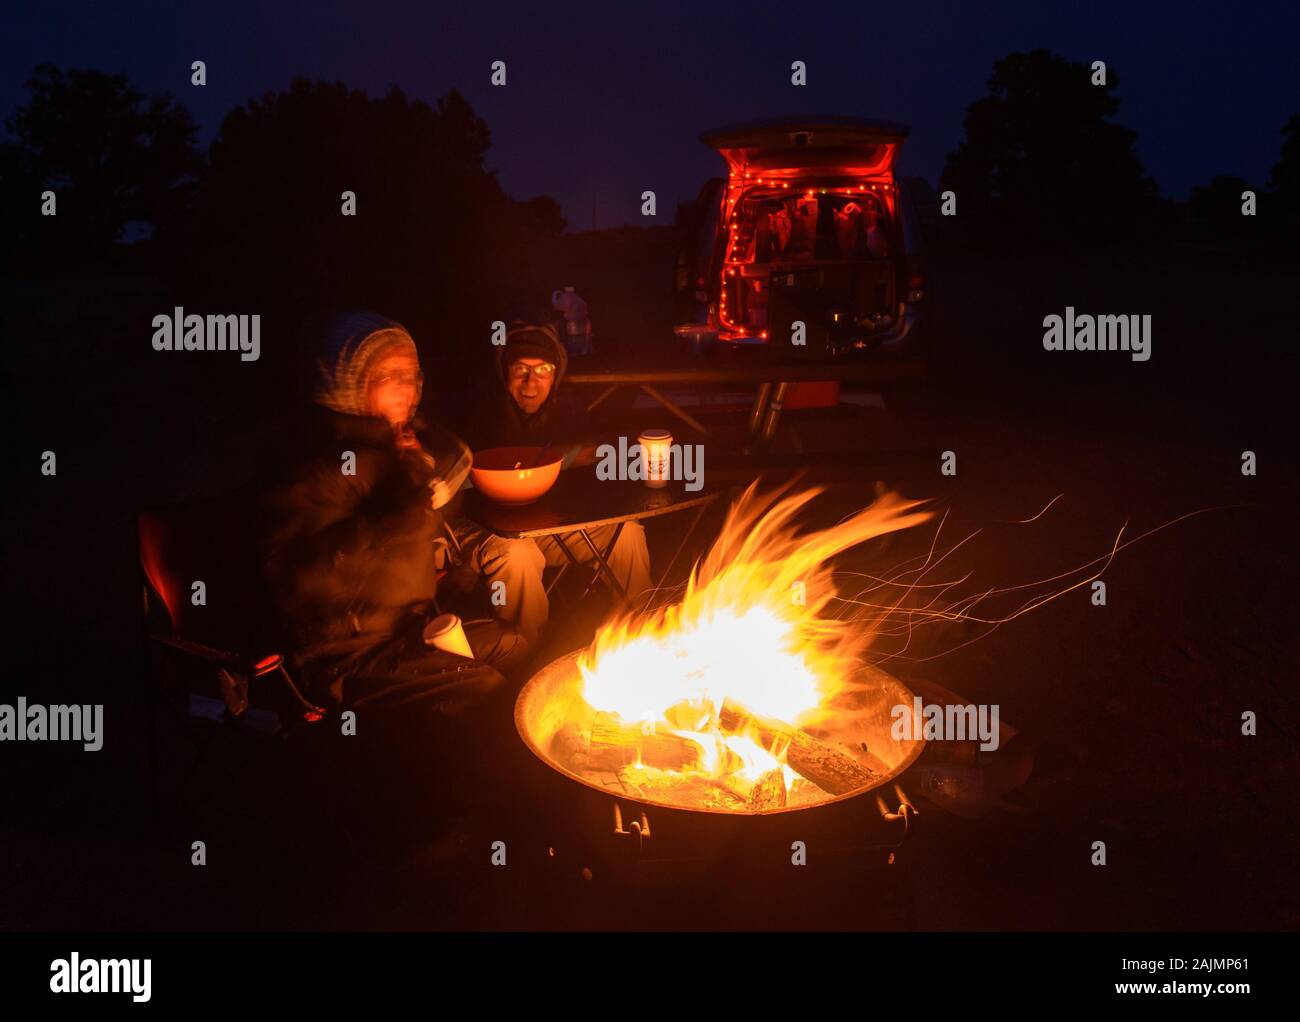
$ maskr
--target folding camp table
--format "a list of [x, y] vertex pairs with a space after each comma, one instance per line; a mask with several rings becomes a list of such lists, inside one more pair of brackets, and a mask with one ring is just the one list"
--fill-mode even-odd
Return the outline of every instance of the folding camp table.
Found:
[[757, 355], [716, 358], [658, 358], [653, 365], [638, 366], [631, 363], [575, 365], [565, 377], [566, 384], [603, 386], [603, 391], [585, 407], [589, 413], [621, 386], [636, 386], [701, 435], [709, 435], [709, 429], [657, 388], [677, 384], [757, 384], [757, 391], [749, 420], [749, 432], [766, 441], [774, 435], [787, 391], [796, 382], [826, 380], [875, 383], [920, 377], [926, 373], [922, 361], [879, 360], [875, 361], [794, 361]]
[[[576, 541], [585, 544], [596, 560], [596, 577], [591, 581], [603, 580], [622, 600], [629, 596], [611, 570], [607, 561], [626, 523], [694, 509], [690, 525], [654, 588], [660, 588], [695, 530], [707, 506], [720, 495], [719, 489], [690, 491], [680, 482], [669, 482], [665, 488], [653, 489], [636, 480], [598, 480], [592, 467], [563, 471], [554, 487], [533, 504], [518, 506], [496, 505], [477, 490], [468, 491], [462, 513], [472, 522], [499, 536], [514, 539], [552, 536], [568, 561], [546, 589], [550, 592], [569, 565], [580, 563], [569, 544]], [[592, 531], [611, 524], [615, 527], [603, 551], [593, 538]]]

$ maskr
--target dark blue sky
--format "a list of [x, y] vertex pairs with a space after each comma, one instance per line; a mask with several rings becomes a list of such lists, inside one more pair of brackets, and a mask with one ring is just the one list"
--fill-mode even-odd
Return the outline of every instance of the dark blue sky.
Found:
[[[493, 129], [491, 164], [512, 196], [550, 194], [561, 201], [572, 228], [590, 227], [594, 200], [599, 226], [640, 219], [637, 208], [642, 189], [658, 191], [661, 219], [722, 165], [696, 138], [702, 129], [756, 117], [809, 111], [874, 116], [909, 122], [914, 130], [901, 162], [902, 171], [936, 179], [945, 154], [958, 143], [965, 106], [982, 94], [994, 59], [1014, 50], [1044, 47], [1085, 63], [1101, 58], [1121, 74], [1121, 122], [1138, 131], [1139, 155], [1166, 195], [1179, 199], [1217, 173], [1235, 173], [1261, 185], [1279, 150], [1281, 125], [1300, 105], [1300, 15], [1295, 2], [1225, 4], [1094, 2], [928, 3], [512, 4], [492, 0], [456, 3], [314, 2], [124, 3], [86, 0], [8, 8], [0, 18], [0, 107], [7, 113], [23, 99], [22, 81], [39, 60], [125, 73], [145, 92], [169, 90], [195, 113], [206, 145], [229, 109], [249, 98], [284, 87], [297, 75], [345, 82], [377, 94], [392, 83], [430, 102], [454, 87], [460, 89]], [[789, 65], [797, 58], [808, 63], [808, 86], [791, 87]], [[507, 61], [508, 87], [489, 85], [490, 63]], [[188, 84], [193, 59], [207, 61], [208, 86]]]

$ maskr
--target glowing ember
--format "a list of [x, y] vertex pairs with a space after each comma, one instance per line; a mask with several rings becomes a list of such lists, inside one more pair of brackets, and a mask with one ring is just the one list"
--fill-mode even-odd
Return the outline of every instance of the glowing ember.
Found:
[[589, 783], [675, 806], [734, 812], [767, 812], [816, 804], [879, 784], [909, 752], [888, 744], [889, 709], [905, 690], [888, 675], [863, 667], [861, 657], [873, 634], [861, 625], [821, 616], [835, 594], [829, 561], [844, 550], [875, 537], [927, 521], [932, 516], [892, 494], [830, 529], [799, 533], [792, 520], [820, 490], [789, 494], [787, 487], [760, 496], [752, 485], [731, 509], [719, 539], [693, 573], [681, 601], [644, 615], [606, 624], [562, 680], [548, 682], [545, 696], [535, 694], [521, 718], [521, 732], [567, 772]]

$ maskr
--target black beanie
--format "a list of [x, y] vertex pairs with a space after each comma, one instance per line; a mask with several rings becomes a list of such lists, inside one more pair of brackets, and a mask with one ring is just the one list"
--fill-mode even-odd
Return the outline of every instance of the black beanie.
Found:
[[557, 361], [558, 338], [555, 334], [553, 328], [533, 325], [521, 325], [508, 330], [502, 365], [508, 368], [513, 362], [526, 358], [537, 358], [553, 364]]

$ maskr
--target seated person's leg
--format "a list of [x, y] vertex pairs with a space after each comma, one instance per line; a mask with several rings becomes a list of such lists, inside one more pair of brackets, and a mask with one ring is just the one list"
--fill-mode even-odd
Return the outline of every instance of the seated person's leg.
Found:
[[358, 659], [343, 680], [343, 708], [388, 708], [416, 706], [430, 709], [439, 717], [456, 716], [489, 699], [506, 682], [501, 674], [486, 662], [477, 662], [425, 645], [418, 630], [412, 628]]
[[464, 622], [463, 627], [468, 641], [476, 659], [501, 671], [510, 671], [524, 663], [529, 651], [528, 643], [516, 628], [494, 619], [479, 619]]
[[[356, 672], [344, 680], [344, 708], [356, 712], [355, 732], [345, 739], [349, 772], [341, 783], [351, 795], [345, 810], [363, 839], [382, 848], [430, 838], [450, 814], [470, 812], [492, 794], [492, 759], [481, 754], [509, 739], [511, 687], [494, 667], [424, 645], [417, 630], [388, 642], [358, 663]], [[474, 650], [480, 650], [470, 629], [466, 630]]]
[[613, 571], [633, 601], [643, 598], [652, 585], [650, 573], [650, 561], [644, 528], [639, 522], [627, 522], [608, 560]]
[[515, 627], [529, 646], [535, 646], [548, 616], [548, 600], [542, 578], [547, 559], [532, 539], [506, 539], [478, 529], [468, 529], [463, 532], [458, 530], [464, 555], [475, 570], [487, 580], [494, 612], [498, 620]]

